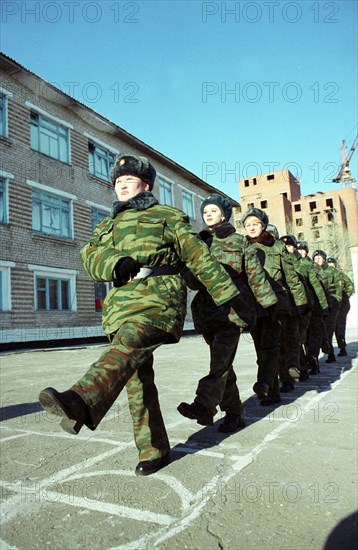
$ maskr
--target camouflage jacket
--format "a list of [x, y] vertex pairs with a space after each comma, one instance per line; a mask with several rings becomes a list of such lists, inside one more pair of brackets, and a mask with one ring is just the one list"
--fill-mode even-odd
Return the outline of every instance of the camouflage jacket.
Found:
[[335, 268], [331, 267], [325, 262], [321, 267], [315, 264], [317, 269], [318, 276], [322, 283], [324, 287], [326, 295], [329, 308], [337, 306], [342, 300], [342, 286], [343, 288], [341, 277], [339, 273]]
[[300, 280], [296, 272], [290, 255], [287, 251], [283, 242], [275, 240], [269, 233], [264, 232], [257, 238], [253, 238], [246, 237], [249, 243], [256, 248], [258, 257], [267, 275], [269, 281], [278, 298], [278, 310], [283, 313], [290, 314], [292, 307], [296, 307], [307, 305], [307, 299], [303, 283]]
[[354, 291], [354, 284], [353, 282], [346, 273], [341, 270], [339, 270], [340, 278], [341, 276], [342, 286], [342, 293], [347, 295], [346, 296], [349, 298], [353, 295]]
[[[255, 298], [262, 308], [267, 308], [277, 303], [277, 298], [266, 278], [266, 275], [257, 257], [255, 247], [250, 247], [244, 237], [236, 232], [234, 226], [227, 222], [211, 230], [204, 230], [198, 235], [208, 246], [215, 257], [219, 260], [231, 277], [234, 283], [240, 288], [240, 282], [248, 284]], [[200, 332], [204, 332], [206, 327], [218, 323], [222, 326], [222, 323], [233, 322], [241, 327], [245, 327], [245, 322], [241, 323], [227, 305], [217, 307], [204, 287], [195, 296], [191, 306], [195, 327]], [[189, 286], [195, 289], [195, 283], [191, 284], [192, 278], [183, 275]], [[255, 301], [252, 306], [256, 309]]]
[[306, 291], [307, 298], [312, 309], [318, 313], [328, 308], [328, 305], [324, 289], [318, 277], [312, 260], [306, 257], [302, 257], [298, 252], [292, 254], [293, 262], [297, 272], [302, 276]]
[[[211, 254], [207, 246], [198, 238], [187, 217], [182, 211], [172, 207], [160, 205], [155, 197], [149, 191], [139, 194], [126, 202], [114, 202], [112, 216], [104, 219], [96, 227], [93, 236], [80, 252], [84, 268], [89, 276], [96, 281], [108, 282], [113, 281], [114, 268], [120, 259], [130, 256], [136, 260], [144, 267], [169, 266], [178, 271], [186, 264], [189, 268], [208, 289], [217, 305], [221, 305], [238, 295], [238, 291], [223, 267]], [[104, 331], [108, 334], [116, 332], [122, 323], [131, 320], [160, 328], [168, 333], [168, 342], [177, 341], [181, 336], [186, 310], [186, 288], [180, 274], [149, 276], [132, 280], [120, 287], [113, 287], [105, 298], [102, 311]]]

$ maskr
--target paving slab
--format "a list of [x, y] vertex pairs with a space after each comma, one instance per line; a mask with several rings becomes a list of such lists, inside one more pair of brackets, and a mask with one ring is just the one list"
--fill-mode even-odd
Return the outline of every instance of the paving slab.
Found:
[[125, 391], [118, 399], [94, 433], [84, 427], [77, 437], [60, 430], [58, 418], [45, 412], [38, 402], [39, 390], [50, 385], [62, 391], [72, 385], [103, 352], [104, 345], [74, 346], [70, 348], [10, 352], [1, 354], [1, 416], [0, 421], [1, 449], [1, 550], [59, 549], [196, 550], [299, 550], [352, 550], [358, 537], [357, 503], [357, 328], [348, 329], [348, 357], [338, 358], [335, 364], [325, 365], [323, 355], [320, 360], [322, 373], [296, 385], [295, 391], [283, 395], [282, 402], [272, 408], [262, 407], [251, 390], [256, 376], [255, 351], [249, 334], [242, 335], [235, 361], [235, 368], [245, 409], [246, 427], [233, 434], [222, 434], [217, 430], [222, 414], [216, 415], [214, 427], [204, 427], [180, 416], [175, 407], [182, 401], [192, 401], [198, 379], [208, 371], [209, 349], [199, 335], [186, 335], [179, 344], [164, 346], [155, 352], [155, 373], [163, 414], [172, 446], [172, 463], [159, 472], [145, 478], [135, 476], [134, 469], [139, 459], [133, 442], [132, 427]]

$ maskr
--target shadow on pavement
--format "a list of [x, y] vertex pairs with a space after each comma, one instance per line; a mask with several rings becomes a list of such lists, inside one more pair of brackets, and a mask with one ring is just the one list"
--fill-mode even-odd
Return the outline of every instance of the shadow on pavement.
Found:
[[[347, 347], [348, 357], [337, 357], [336, 363], [329, 364], [325, 364], [326, 355], [320, 359], [320, 373], [316, 375], [310, 375], [309, 379], [304, 382], [295, 383], [295, 389], [288, 393], [281, 393], [282, 402], [269, 407], [261, 406], [259, 401], [254, 394], [243, 403], [246, 426], [240, 429], [241, 431], [249, 427], [284, 406], [291, 405], [297, 399], [302, 396], [308, 391], [316, 390], [317, 393], [328, 392], [332, 389], [332, 384], [339, 380], [342, 374], [348, 371], [352, 368], [352, 362], [357, 354], [358, 342], [352, 342]], [[183, 443], [179, 444], [172, 448], [172, 462], [178, 460], [188, 454], [193, 454], [196, 452], [216, 446], [229, 437], [239, 432], [239, 430], [234, 433], [224, 433], [218, 432], [218, 427], [222, 421], [221, 417], [213, 426], [203, 428], [193, 434]], [[327, 411], [327, 415], [330, 415], [332, 422], [335, 411]], [[237, 370], [238, 382], [240, 383], [239, 367]], [[289, 416], [286, 410], [286, 416]], [[187, 452], [184, 451], [187, 446]]]
[[328, 537], [323, 550], [351, 550], [357, 547], [358, 533], [358, 512], [356, 511], [341, 521], [330, 534]]
[[43, 409], [39, 402], [34, 402], [30, 403], [24, 403], [12, 405], [7, 406], [0, 408], [0, 422], [14, 418], [23, 416], [37, 412], [42, 411]]

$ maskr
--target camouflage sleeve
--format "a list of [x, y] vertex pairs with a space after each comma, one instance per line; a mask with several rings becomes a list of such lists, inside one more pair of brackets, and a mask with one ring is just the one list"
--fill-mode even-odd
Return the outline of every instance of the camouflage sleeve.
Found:
[[295, 270], [292, 260], [289, 253], [283, 250], [281, 256], [281, 263], [282, 267], [285, 277], [287, 285], [293, 297], [296, 306], [307, 305], [307, 298], [304, 286]]
[[340, 275], [338, 270], [333, 268], [334, 273], [333, 280], [335, 288], [334, 291], [334, 295], [340, 303], [342, 300], [343, 282]]
[[116, 264], [123, 255], [114, 246], [112, 238], [113, 222], [110, 218], [105, 218], [101, 223], [96, 226], [93, 237], [89, 241], [80, 251], [81, 259], [85, 270], [89, 277], [96, 281], [107, 282], [113, 280], [113, 270]]
[[248, 283], [258, 303], [264, 308], [270, 307], [278, 302], [277, 297], [266, 277], [266, 275], [257, 256], [256, 250], [253, 246], [246, 249], [244, 254], [245, 270], [247, 275]]
[[342, 272], [341, 271], [343, 286], [342, 290], [346, 293], [349, 298], [354, 294], [354, 284], [353, 282], [346, 273]]
[[175, 231], [176, 238], [174, 244], [176, 252], [188, 268], [207, 289], [216, 304], [220, 306], [239, 295], [239, 292], [232, 280], [220, 263], [211, 253], [206, 244], [197, 237], [186, 216], [184, 215], [177, 221]]
[[322, 285], [317, 275], [317, 273], [313, 266], [308, 270], [308, 279], [311, 286], [317, 298], [322, 309], [327, 309], [328, 305], [325, 293]]

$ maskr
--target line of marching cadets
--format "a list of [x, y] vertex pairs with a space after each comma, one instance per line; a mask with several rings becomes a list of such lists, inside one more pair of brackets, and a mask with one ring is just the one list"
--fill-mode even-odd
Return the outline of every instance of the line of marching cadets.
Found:
[[[326, 363], [336, 362], [332, 340], [334, 333], [340, 350], [339, 356], [347, 355], [345, 338], [346, 320], [349, 309], [349, 299], [353, 292], [353, 283], [345, 273], [337, 268], [337, 261], [333, 258], [327, 258], [324, 251], [316, 250], [310, 260], [308, 246], [305, 241], [298, 242], [292, 234], [279, 237], [277, 228], [269, 222], [266, 212], [257, 208], [250, 208], [241, 219], [247, 236], [238, 235], [229, 221], [231, 215], [230, 204], [224, 197], [214, 193], [202, 203], [203, 218], [207, 228], [198, 235], [211, 247], [212, 252], [226, 268], [234, 281], [242, 281], [239, 287], [241, 294], [247, 283], [256, 301], [256, 319], [247, 321], [257, 355], [257, 380], [252, 388], [263, 406], [269, 406], [281, 401], [280, 392], [286, 393], [294, 390], [294, 383], [304, 381], [320, 372], [318, 358], [321, 350], [328, 355]], [[215, 305], [206, 289], [195, 284], [195, 278], [186, 270], [184, 277], [190, 289], [199, 289], [192, 303], [193, 320], [196, 330], [203, 335], [210, 348], [210, 373], [199, 381], [194, 403], [180, 403], [178, 410], [183, 415], [197, 420], [199, 424], [211, 425], [218, 405], [226, 414], [223, 423], [218, 427], [221, 432], [233, 432], [244, 425], [243, 412], [232, 363], [235, 355], [240, 335], [233, 324], [233, 313]]]
[[157, 389], [154, 381], [153, 354], [160, 345], [178, 342], [182, 334], [186, 312], [186, 285], [197, 291], [191, 307], [195, 327], [210, 347], [210, 363], [207, 375], [199, 380], [193, 403], [179, 403], [179, 413], [204, 425], [212, 425], [219, 407], [225, 414], [218, 428], [221, 432], [234, 432], [244, 426], [243, 409], [233, 364], [242, 330], [250, 330], [257, 354], [257, 379], [253, 388], [264, 407], [280, 402], [280, 392], [292, 391], [294, 382], [319, 372], [318, 356], [321, 349], [328, 354], [327, 363], [335, 361], [332, 343], [334, 331], [341, 350], [339, 355], [345, 355], [345, 320], [353, 287], [351, 282], [322, 251], [316, 251], [310, 261], [306, 242], [297, 243], [293, 236], [278, 237], [265, 212], [255, 208], [248, 210], [242, 219], [247, 236], [239, 234], [230, 222], [232, 207], [227, 199], [216, 193], [207, 197], [200, 206], [205, 229], [197, 235], [183, 211], [160, 203], [152, 193], [156, 177], [154, 166], [144, 157], [123, 154], [116, 160], [111, 177], [117, 199], [114, 203], [111, 215], [97, 225], [91, 238], [81, 251], [82, 263], [88, 275], [95, 281], [108, 281], [114, 283], [103, 304], [102, 324], [111, 344], [70, 389], [60, 392], [50, 386], [40, 392], [39, 401], [47, 411], [62, 418], [60, 427], [76, 436], [84, 425], [94, 431], [125, 387], [140, 461], [134, 470], [137, 475], [151, 475], [170, 463], [170, 444], [161, 411]]

